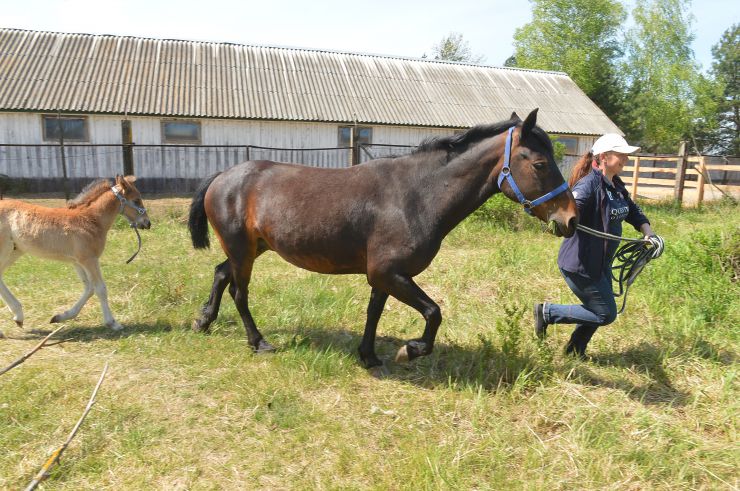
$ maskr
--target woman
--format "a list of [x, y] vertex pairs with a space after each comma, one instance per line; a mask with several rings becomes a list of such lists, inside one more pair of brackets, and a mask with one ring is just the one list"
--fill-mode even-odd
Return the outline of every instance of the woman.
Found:
[[[613, 240], [601, 239], [579, 230], [573, 236], [564, 240], [561, 246], [558, 258], [558, 266], [569, 287], [582, 303], [581, 305], [565, 305], [545, 303], [538, 303], [534, 305], [535, 332], [540, 339], [544, 338], [548, 324], [577, 324], [566, 347], [566, 353], [584, 358], [587, 345], [597, 328], [611, 323], [617, 318], [617, 309], [612, 286], [611, 265], [619, 243]], [[631, 146], [619, 134], [604, 134], [594, 144], [591, 151], [584, 155], [574, 167], [569, 181], [580, 215], [580, 225], [621, 237], [622, 231], [622, 221], [626, 221], [651, 240], [662, 240], [655, 236], [648, 219], [630, 197], [623, 182], [618, 176], [628, 160], [628, 155], [638, 151], [639, 147]]]

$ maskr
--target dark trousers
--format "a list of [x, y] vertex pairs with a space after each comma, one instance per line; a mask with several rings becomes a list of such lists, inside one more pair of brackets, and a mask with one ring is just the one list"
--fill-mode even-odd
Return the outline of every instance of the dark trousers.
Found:
[[544, 320], [549, 324], [577, 324], [567, 347], [567, 351], [583, 355], [588, 343], [598, 327], [612, 323], [617, 318], [617, 308], [614, 296], [610, 274], [603, 274], [597, 281], [574, 273], [569, 272], [561, 269], [561, 273], [569, 287], [582, 303], [581, 305], [544, 304]]

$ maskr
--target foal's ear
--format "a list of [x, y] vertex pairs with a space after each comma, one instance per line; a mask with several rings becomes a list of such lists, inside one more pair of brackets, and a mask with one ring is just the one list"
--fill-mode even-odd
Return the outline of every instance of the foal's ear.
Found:
[[121, 175], [119, 174], [118, 173], [115, 177], [115, 184], [118, 185], [122, 185], [123, 183], [122, 184], [123, 179]]
[[523, 139], [525, 137], [530, 133], [531, 133], [536, 124], [538, 108], [535, 108], [526, 118], [522, 126], [521, 134]]
[[125, 176], [124, 180], [131, 184], [135, 183], [137, 179], [136, 176], [132, 175], [127, 175], [129, 176]]

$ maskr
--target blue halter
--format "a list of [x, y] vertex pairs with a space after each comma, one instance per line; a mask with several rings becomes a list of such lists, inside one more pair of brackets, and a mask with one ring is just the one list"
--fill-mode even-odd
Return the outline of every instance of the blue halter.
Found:
[[530, 201], [526, 199], [516, 184], [511, 173], [510, 162], [510, 158], [512, 142], [512, 133], [516, 127], [511, 127], [508, 131], [505, 148], [505, 155], [504, 164], [498, 178], [498, 186], [500, 190], [502, 183], [505, 178], [509, 185], [528, 214], [533, 215], [531, 209], [536, 206], [547, 201], [564, 192], [569, 188], [567, 182], [563, 182], [560, 186], [537, 199]]

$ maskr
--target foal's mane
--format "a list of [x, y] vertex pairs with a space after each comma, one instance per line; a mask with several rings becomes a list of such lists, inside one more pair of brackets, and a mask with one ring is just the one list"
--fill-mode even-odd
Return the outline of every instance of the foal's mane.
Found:
[[[425, 139], [412, 153], [413, 154], [443, 150], [449, 153], [464, 153], [470, 146], [483, 140], [500, 134], [506, 131], [513, 126], [521, 125], [521, 120], [517, 119], [510, 119], [496, 123], [487, 125], [477, 125], [464, 132], [454, 135], [446, 137], [433, 137]], [[552, 144], [546, 133], [540, 128], [535, 126], [532, 132], [545, 147], [552, 150]]]
[[78, 195], [67, 203], [67, 208], [73, 209], [76, 208], [89, 205], [102, 195], [104, 192], [109, 191], [112, 185], [108, 179], [102, 178], [88, 183]]

